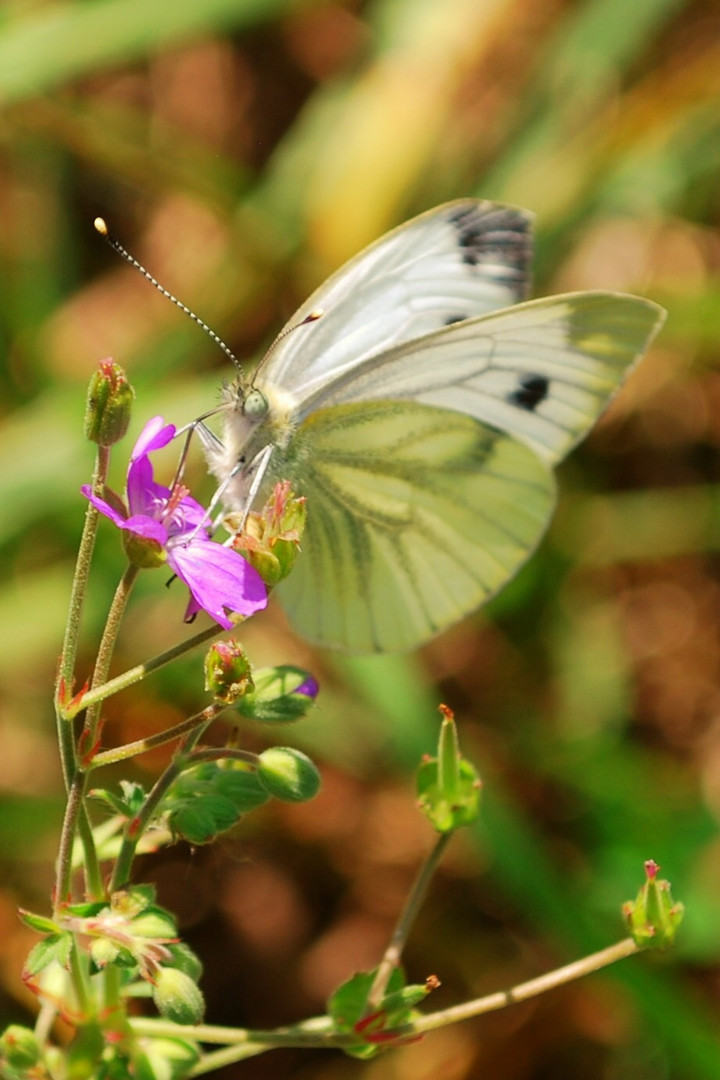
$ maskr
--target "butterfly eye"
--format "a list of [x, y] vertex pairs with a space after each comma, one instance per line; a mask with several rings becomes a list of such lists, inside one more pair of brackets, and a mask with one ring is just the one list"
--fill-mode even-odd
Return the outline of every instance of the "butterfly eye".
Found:
[[255, 420], [259, 420], [266, 416], [268, 412], [268, 401], [264, 394], [256, 388], [252, 388], [245, 397], [243, 403], [243, 413], [248, 419]]

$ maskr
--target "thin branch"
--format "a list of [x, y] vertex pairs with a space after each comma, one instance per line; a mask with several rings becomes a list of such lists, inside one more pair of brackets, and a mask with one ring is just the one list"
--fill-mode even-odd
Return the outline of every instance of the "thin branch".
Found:
[[226, 631], [215, 624], [192, 637], [142, 664], [136, 666], [90, 690], [71, 708], [65, 714], [68, 718], [72, 718], [84, 709], [96, 706], [111, 696], [130, 686], [201, 645], [219, 636]]
[[[88, 766], [89, 771], [136, 756], [165, 744], [192, 732], [197, 728], [206, 726], [225, 706], [221, 705], [212, 705], [195, 715], [161, 732], [107, 751], [102, 751], [95, 754]], [[207, 717], [210, 710], [215, 714], [211, 718]]]
[[[182, 1036], [208, 1044], [225, 1044], [224, 1049], [206, 1054], [189, 1075], [198, 1076], [224, 1065], [280, 1047], [340, 1048], [358, 1044], [359, 1038], [355, 1033], [338, 1033], [330, 1017], [325, 1016], [312, 1018], [299, 1024], [267, 1031], [199, 1025], [180, 1028], [168, 1021], [148, 1018], [132, 1018], [129, 1023], [136, 1034], [151, 1036]], [[643, 951], [628, 937], [605, 949], [507, 990], [498, 992], [423, 1017], [392, 1031], [399, 1041], [418, 1036], [430, 1031], [524, 1001], [582, 977]]]
[[426, 859], [417, 876], [377, 971], [367, 999], [365, 1014], [374, 1012], [380, 1005], [392, 973], [398, 965], [410, 931], [425, 897], [432, 878], [437, 869], [452, 832], [439, 834], [434, 847]]

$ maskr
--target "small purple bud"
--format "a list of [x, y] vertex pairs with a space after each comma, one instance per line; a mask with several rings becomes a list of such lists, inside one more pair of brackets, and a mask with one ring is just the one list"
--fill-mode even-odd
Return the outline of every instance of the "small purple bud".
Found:
[[299, 686], [295, 689], [294, 693], [306, 696], [314, 700], [317, 696], [320, 688], [317, 680], [310, 674], [307, 679]]

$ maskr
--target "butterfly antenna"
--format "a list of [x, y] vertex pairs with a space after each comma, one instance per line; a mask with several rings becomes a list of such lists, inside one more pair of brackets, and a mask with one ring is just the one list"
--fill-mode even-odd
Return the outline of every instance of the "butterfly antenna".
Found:
[[211, 327], [173, 294], [159, 283], [159, 281], [110, 234], [105, 221], [102, 217], [97, 217], [94, 221], [94, 226], [96, 230], [116, 253], [142, 274], [165, 298], [169, 300], [193, 321], [216, 343], [235, 366], [242, 372], [241, 364], [227, 345]]
[[272, 342], [263, 355], [257, 365], [253, 374], [251, 384], [254, 388], [255, 381], [264, 364], [278, 345], [290, 334], [297, 330], [301, 327], [316, 321], [324, 316], [324, 309], [318, 308], [313, 310], [299, 322], [292, 324], [281, 331]]

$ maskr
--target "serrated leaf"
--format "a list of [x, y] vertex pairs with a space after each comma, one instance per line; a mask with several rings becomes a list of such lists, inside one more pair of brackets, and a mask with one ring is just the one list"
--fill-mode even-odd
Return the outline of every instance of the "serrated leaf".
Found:
[[39, 943], [31, 950], [24, 967], [24, 977], [35, 977], [55, 960], [63, 967], [67, 967], [73, 940], [72, 936], [68, 931], [55, 934], [52, 934]]
[[109, 806], [112, 811], [124, 818], [132, 816], [129, 807], [125, 801], [116, 794], [108, 789], [98, 788], [94, 788], [88, 792], [88, 797]]

